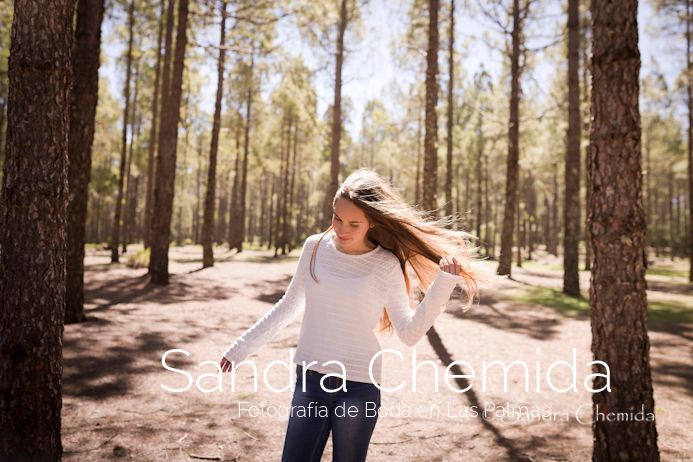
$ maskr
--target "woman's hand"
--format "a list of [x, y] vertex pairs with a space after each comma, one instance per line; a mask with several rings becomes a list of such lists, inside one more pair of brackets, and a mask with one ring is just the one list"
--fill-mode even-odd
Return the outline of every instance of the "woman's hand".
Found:
[[439, 265], [441, 270], [455, 275], [460, 275], [462, 269], [461, 264], [457, 261], [455, 257], [449, 256], [445, 256], [440, 259]]
[[220, 365], [222, 372], [227, 372], [231, 371], [233, 366], [232, 362], [228, 361], [224, 356], [220, 361]]

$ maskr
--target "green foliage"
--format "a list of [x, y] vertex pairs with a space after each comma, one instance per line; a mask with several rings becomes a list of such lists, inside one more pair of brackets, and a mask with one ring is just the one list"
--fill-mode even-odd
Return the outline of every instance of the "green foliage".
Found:
[[[562, 314], [570, 316], [584, 316], [589, 314], [590, 307], [586, 291], [580, 299], [569, 296], [560, 291], [544, 287], [532, 287], [523, 290], [521, 294], [513, 299], [520, 302], [540, 305], [552, 308]], [[657, 300], [648, 300], [648, 319], [652, 321], [680, 322], [687, 323], [693, 322], [693, 310], [689, 301]]]

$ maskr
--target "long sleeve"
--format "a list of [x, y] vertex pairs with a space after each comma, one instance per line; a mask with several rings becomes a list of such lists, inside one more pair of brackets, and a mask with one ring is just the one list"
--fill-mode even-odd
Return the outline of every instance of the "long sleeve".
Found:
[[273, 338], [278, 332], [289, 324], [305, 307], [305, 278], [307, 277], [313, 244], [310, 237], [304, 243], [295, 272], [285, 293], [279, 301], [260, 319], [229, 346], [223, 355], [228, 360], [237, 364], [243, 360]]
[[404, 276], [400, 266], [396, 265], [388, 276], [388, 293], [386, 303], [386, 309], [389, 317], [401, 341], [409, 346], [414, 346], [426, 333], [434, 323], [436, 319], [442, 312], [442, 307], [449, 299], [461, 276], [452, 274], [439, 269], [436, 277], [429, 287], [425, 295], [414, 311], [410, 306]]

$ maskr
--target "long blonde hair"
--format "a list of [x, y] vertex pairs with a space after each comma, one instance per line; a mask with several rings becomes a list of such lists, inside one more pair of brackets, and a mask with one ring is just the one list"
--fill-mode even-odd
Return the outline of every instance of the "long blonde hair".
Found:
[[[411, 265], [417, 277], [421, 291], [425, 293], [438, 272], [440, 259], [444, 256], [454, 256], [462, 267], [461, 275], [467, 300], [462, 311], [469, 310], [478, 294], [477, 276], [469, 264], [479, 247], [472, 246], [471, 241], [476, 238], [468, 232], [447, 228], [455, 224], [455, 219], [449, 215], [439, 218], [431, 217], [427, 211], [421, 210], [405, 202], [389, 183], [374, 171], [366, 168], [362, 168], [355, 171], [345, 179], [333, 198], [333, 208], [338, 198], [349, 200], [364, 212], [370, 224], [375, 225], [367, 231], [367, 239], [393, 253], [399, 260], [404, 276], [408, 294], [411, 294], [411, 286], [406, 266], [407, 262]], [[392, 324], [384, 308], [378, 327], [378, 331], [392, 331]], [[317, 283], [317, 278], [314, 272], [314, 264], [318, 246], [313, 249], [310, 262], [310, 274]], [[320, 238], [320, 242], [334, 226], [330, 225]]]

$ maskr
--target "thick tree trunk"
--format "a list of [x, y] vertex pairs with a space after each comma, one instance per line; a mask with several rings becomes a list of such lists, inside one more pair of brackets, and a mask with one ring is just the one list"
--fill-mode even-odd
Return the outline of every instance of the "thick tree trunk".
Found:
[[159, 110], [160, 79], [161, 61], [161, 55], [163, 35], [163, 27], [165, 19], [165, 0], [160, 0], [160, 12], [158, 33], [157, 40], [157, 48], [154, 87], [151, 112], [152, 116], [152, 120], [150, 130], [150, 139], [148, 151], [147, 178], [144, 221], [144, 247], [149, 248], [151, 244], [151, 223], [154, 187], [153, 186], [154, 176], [155, 158]]
[[429, 13], [427, 61], [425, 84], [426, 89], [425, 110], [424, 164], [423, 175], [423, 196], [422, 205], [424, 209], [432, 215], [437, 215], [437, 161], [437, 114], [436, 110], [438, 94], [438, 55], [439, 43], [438, 22], [439, 0], [428, 0]]
[[[177, 133], [179, 120], [185, 52], [187, 41], [186, 35], [188, 11], [188, 0], [180, 0], [178, 8], [178, 20], [174, 61], [170, 85], [167, 85], [168, 75], [164, 74], [164, 88], [171, 89], [164, 94], [162, 101], [161, 122], [158, 145], [154, 199], [154, 214], [152, 218], [152, 244], [149, 271], [151, 282], [155, 284], [167, 284], [169, 279], [168, 266], [168, 252], [170, 241], [170, 232], [174, 194], [177, 141]], [[172, 50], [168, 47], [165, 54], [170, 55]]]
[[119, 250], [122, 206], [124, 191], [124, 180], [126, 168], [127, 156], [127, 130], [129, 118], [132, 53], [134, 37], [134, 22], [135, 0], [130, 0], [130, 4], [128, 10], [128, 22], [129, 34], [128, 47], [126, 59], [126, 72], [124, 88], [124, 95], [125, 105], [123, 113], [123, 125], [121, 139], [121, 154], [114, 215], [111, 239], [111, 263], [119, 263]]
[[324, 197], [323, 214], [323, 227], [329, 226], [333, 212], [332, 207], [332, 202], [338, 188], [340, 146], [342, 126], [341, 101], [342, 81], [342, 70], [344, 58], [344, 37], [348, 22], [348, 0], [341, 0], [336, 51], [334, 97], [332, 112], [331, 139], [330, 152], [330, 180]]
[[565, 158], [564, 233], [563, 245], [564, 249], [564, 271], [563, 292], [574, 297], [580, 297], [578, 239], [580, 228], [580, 168], [581, 164], [580, 153], [581, 132], [579, 66], [580, 35], [579, 24], [579, 0], [568, 0], [568, 9], [568, 125], [566, 159]]
[[452, 175], [453, 137], [453, 128], [454, 106], [453, 102], [454, 80], [454, 53], [455, 23], [454, 19], [455, 11], [455, 0], [451, 0], [450, 5], [450, 25], [448, 51], [448, 64], [449, 68], [447, 120], [446, 119], [447, 131], [447, 152], [445, 192], [445, 214], [448, 216], [452, 215], [453, 211], [452, 186]]
[[98, 73], [100, 62], [101, 26], [104, 13], [104, 1], [80, 0], [77, 7], [77, 17], [73, 58], [73, 70], [74, 78], [70, 109], [70, 123], [68, 177], [69, 192], [67, 209], [68, 231], [66, 270], [65, 324], [84, 321], [84, 252], [87, 210], [95, 116], [98, 97]]
[[227, 9], [227, 2], [222, 0], [220, 30], [220, 43], [218, 61], [218, 76], [213, 124], [212, 128], [207, 187], [204, 206], [204, 215], [202, 228], [203, 268], [214, 266], [213, 243], [214, 213], [216, 192], [217, 158], [222, 111], [221, 106], [223, 95], [225, 56], [226, 13]]
[[517, 197], [519, 154], [519, 110], [520, 88], [520, 65], [519, 67], [521, 34], [520, 9], [519, 0], [513, 0], [513, 20], [511, 62], [511, 84], [508, 139], [508, 148], [506, 182], [505, 203], [501, 237], [501, 246], [497, 275], [511, 275], [511, 270], [513, 235], [515, 220], [515, 212]]
[[18, 462], [61, 461], [62, 340], [66, 290], [68, 172], [68, 144], [73, 66], [73, 38], [74, 0], [15, 0], [8, 72], [9, 81], [7, 147], [4, 168], [0, 222], [0, 430], [0, 460]]
[[[591, 4], [593, 39], [592, 76], [592, 125], [590, 135], [589, 173], [592, 192], [589, 207], [589, 230], [592, 236], [593, 254], [590, 290], [592, 349], [595, 358], [609, 365], [611, 389], [593, 393], [593, 461], [631, 460], [636, 461], [658, 461], [657, 433], [654, 420], [654, 402], [649, 357], [649, 340], [647, 330], [647, 305], [644, 254], [646, 227], [642, 201], [641, 136], [638, 101], [640, 61], [638, 46], [637, 0], [607, 1]], [[602, 416], [623, 413], [633, 415], [640, 410], [644, 413], [645, 420], [615, 421]], [[606, 386], [605, 377], [597, 376], [592, 387], [598, 390]]]

